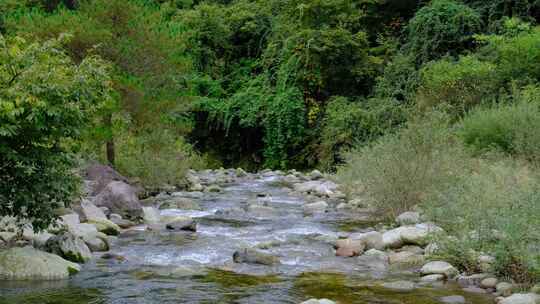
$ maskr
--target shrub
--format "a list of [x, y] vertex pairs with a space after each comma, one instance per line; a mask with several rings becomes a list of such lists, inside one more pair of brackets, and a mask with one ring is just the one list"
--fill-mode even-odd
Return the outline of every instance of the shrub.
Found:
[[515, 94], [513, 103], [507, 103], [498, 105], [488, 108], [481, 108], [474, 111], [464, 118], [460, 134], [466, 144], [472, 147], [479, 152], [487, 151], [493, 149], [507, 153], [538, 163], [540, 152], [540, 135], [538, 131], [540, 127], [540, 87], [529, 87]]
[[397, 134], [385, 136], [371, 145], [359, 148], [347, 154], [347, 163], [338, 170], [338, 178], [345, 188], [349, 195], [365, 195], [371, 204], [375, 207], [384, 215], [392, 218], [405, 211], [412, 209], [415, 205], [422, 204], [431, 193], [455, 183], [466, 170], [468, 158], [448, 128], [448, 118], [444, 115], [436, 112], [423, 119], [417, 119], [410, 122]]
[[168, 129], [154, 129], [156, 130], [143, 131], [135, 135], [131, 135], [127, 134], [120, 137], [117, 143], [117, 168], [122, 174], [139, 179], [144, 187], [151, 190], [157, 190], [166, 185], [180, 186], [183, 184], [185, 175], [189, 169], [199, 169], [203, 167], [203, 163], [202, 159], [182, 137], [175, 136]]
[[461, 115], [476, 105], [493, 100], [498, 96], [499, 83], [496, 76], [496, 67], [491, 63], [479, 61], [477, 58], [470, 56], [465, 56], [454, 62], [448, 59], [443, 59], [426, 65], [421, 71], [421, 83], [416, 96], [416, 100], [420, 108], [425, 110], [435, 106], [443, 105], [449, 108], [450, 112], [454, 115]]
[[405, 48], [416, 57], [417, 63], [423, 63], [440, 58], [448, 54], [456, 56], [472, 46], [473, 35], [481, 32], [482, 21], [480, 15], [473, 9], [457, 1], [449, 0], [435, 0], [430, 4], [418, 10], [416, 14], [410, 21], [406, 29], [407, 33], [408, 43]]
[[319, 158], [322, 168], [326, 170], [333, 169], [336, 164], [342, 163], [341, 155], [356, 144], [369, 142], [391, 131], [404, 120], [403, 110], [396, 101], [388, 99], [378, 99], [360, 100], [353, 103], [344, 97], [338, 96], [331, 99], [326, 107], [322, 130], [321, 141], [319, 152]]
[[540, 182], [536, 173], [520, 163], [509, 159], [497, 159], [493, 160], [488, 158], [477, 162], [473, 174], [469, 174], [460, 182], [438, 192], [427, 201], [426, 212], [431, 219], [435, 221], [456, 238], [438, 241], [441, 246], [441, 255], [453, 261], [457, 261], [456, 265], [462, 265], [463, 269], [474, 270], [478, 265], [476, 258], [482, 253], [493, 254], [496, 258], [493, 269], [499, 276], [510, 277], [521, 283], [533, 283], [540, 280], [540, 233], [537, 228], [540, 224], [540, 203]]
[[104, 101], [110, 99], [111, 87], [107, 65], [97, 58], [89, 57], [82, 61], [79, 65], [75, 65], [61, 49], [62, 39], [51, 40], [42, 44], [36, 43], [30, 44], [18, 37], [7, 39], [0, 35], [0, 216], [9, 215], [28, 220], [32, 223], [35, 230], [45, 229], [55, 220], [53, 209], [70, 203], [78, 187], [78, 179], [73, 172], [73, 157], [72, 144], [80, 139], [81, 133], [88, 125], [96, 109]]

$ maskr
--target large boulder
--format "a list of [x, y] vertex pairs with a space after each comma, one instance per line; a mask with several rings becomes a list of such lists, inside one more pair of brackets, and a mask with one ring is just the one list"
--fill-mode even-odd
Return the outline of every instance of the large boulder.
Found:
[[56, 254], [70, 261], [80, 263], [84, 263], [88, 261], [93, 257], [90, 250], [82, 238], [75, 236], [68, 232], [55, 236], [46, 241], [45, 247], [46, 251]]
[[421, 269], [421, 273], [424, 275], [436, 274], [440, 274], [444, 275], [448, 278], [453, 278], [459, 274], [458, 270], [455, 267], [448, 263], [443, 261], [435, 261], [425, 264]]
[[233, 261], [236, 263], [258, 264], [263, 265], [274, 265], [280, 263], [279, 258], [253, 249], [247, 248], [243, 248], [233, 253]]
[[120, 181], [113, 181], [108, 184], [96, 197], [94, 201], [95, 205], [99, 207], [103, 206], [108, 208], [113, 213], [120, 214], [122, 217], [132, 219], [139, 219], [142, 215], [142, 208], [137, 196], [135, 188], [124, 182]]
[[66, 279], [72, 274], [79, 272], [81, 268], [78, 264], [70, 262], [56, 255], [37, 250], [31, 247], [26, 247], [22, 248], [12, 248], [0, 252], [0, 280], [47, 280]]
[[399, 248], [406, 244], [423, 246], [427, 245], [431, 236], [435, 234], [443, 231], [442, 228], [430, 223], [424, 223], [420, 224], [417, 224], [413, 226], [404, 226], [400, 227], [387, 231], [383, 235], [383, 243], [386, 248]]
[[100, 164], [92, 164], [86, 168], [84, 176], [86, 180], [93, 181], [93, 186], [90, 195], [96, 195], [104, 189], [110, 182], [115, 181], [120, 181], [125, 183], [129, 183], [127, 179], [109, 166]]

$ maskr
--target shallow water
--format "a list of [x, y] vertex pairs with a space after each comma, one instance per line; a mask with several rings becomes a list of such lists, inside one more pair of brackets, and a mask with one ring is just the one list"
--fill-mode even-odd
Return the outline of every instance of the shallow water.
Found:
[[[176, 214], [187, 215], [198, 218], [198, 229], [197, 233], [147, 231], [143, 225], [122, 233], [113, 246], [112, 252], [125, 257], [124, 261], [97, 259], [85, 265], [82, 272], [69, 280], [56, 282], [0, 282], [0, 304], [84, 304], [208, 303], [299, 303], [310, 298], [328, 298], [342, 304], [363, 303], [438, 303], [441, 296], [463, 294], [469, 303], [479, 304], [492, 303], [492, 299], [484, 295], [464, 294], [457, 286], [447, 285], [417, 288], [412, 292], [402, 293], [380, 288], [380, 282], [402, 279], [417, 280], [419, 276], [409, 269], [387, 269], [362, 258], [345, 258], [335, 257], [331, 242], [347, 232], [360, 231], [373, 224], [365, 214], [352, 214], [332, 212], [314, 216], [304, 216], [302, 209], [304, 197], [292, 195], [288, 189], [275, 186], [274, 177], [255, 179], [249, 178], [224, 187], [224, 193], [208, 194], [198, 200], [203, 211], [175, 210], [162, 210], [165, 215]], [[258, 247], [280, 257], [281, 266], [262, 266], [231, 263], [233, 252], [242, 247]], [[254, 218], [248, 214], [226, 214], [219, 211], [245, 206], [256, 201], [275, 208], [276, 214]], [[268, 193], [269, 197], [257, 198], [257, 193]]]

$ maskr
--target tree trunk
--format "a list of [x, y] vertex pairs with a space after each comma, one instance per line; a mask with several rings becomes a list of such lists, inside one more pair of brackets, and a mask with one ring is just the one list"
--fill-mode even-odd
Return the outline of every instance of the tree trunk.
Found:
[[114, 138], [112, 132], [112, 114], [110, 114], [106, 116], [105, 123], [111, 132], [110, 137], [106, 142], [106, 152], [107, 160], [110, 166], [114, 168], [115, 166], [115, 149]]

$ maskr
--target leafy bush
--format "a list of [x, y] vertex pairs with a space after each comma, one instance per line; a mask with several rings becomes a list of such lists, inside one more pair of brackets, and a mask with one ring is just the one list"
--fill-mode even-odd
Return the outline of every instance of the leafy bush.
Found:
[[104, 101], [110, 99], [111, 85], [108, 73], [108, 66], [96, 57], [88, 57], [76, 66], [61, 49], [62, 40], [58, 39], [48, 41], [42, 44], [36, 43], [31, 44], [18, 37], [6, 39], [0, 35], [0, 216], [7, 215], [30, 220], [35, 230], [47, 228], [54, 220], [54, 209], [64, 204], [68, 205], [78, 189], [78, 180], [72, 171], [73, 163], [72, 144], [79, 139], [83, 130], [89, 123], [97, 107]]
[[332, 170], [336, 164], [343, 163], [341, 157], [344, 152], [357, 144], [370, 142], [387, 133], [398, 125], [403, 122], [404, 118], [403, 110], [394, 100], [386, 99], [377, 99], [373, 98], [366, 101], [362, 100], [353, 102], [344, 97], [338, 96], [331, 99], [326, 107], [322, 130], [319, 157], [321, 165], [325, 170]]
[[453, 55], [457, 55], [470, 48], [471, 48], [474, 34], [480, 33], [482, 28], [482, 23], [480, 15], [473, 9], [457, 1], [449, 0], [434, 0], [428, 5], [418, 10], [407, 26], [407, 43], [406, 48], [411, 55], [415, 56], [417, 63], [423, 63], [440, 58], [448, 54]]
[[540, 135], [538, 131], [540, 127], [540, 87], [529, 87], [515, 94], [513, 103], [496, 105], [489, 108], [481, 108], [474, 111], [464, 118], [461, 135], [465, 143], [478, 151], [486, 151], [492, 149], [496, 149], [500, 151], [518, 156], [532, 161], [538, 163], [540, 155]]
[[465, 269], [474, 270], [478, 265], [477, 258], [482, 252], [496, 256], [493, 270], [501, 277], [510, 277], [520, 283], [533, 283], [540, 280], [540, 233], [537, 228], [540, 224], [540, 203], [540, 184], [538, 174], [518, 162], [506, 159], [485, 159], [477, 162], [473, 174], [466, 175], [462, 182], [451, 185], [430, 198], [425, 206], [427, 214], [447, 231], [457, 238], [448, 240], [438, 240], [441, 248], [439, 254], [448, 259], [455, 261]]
[[540, 28], [536, 27], [531, 32], [524, 32], [514, 37], [496, 36], [492, 38], [489, 48], [494, 49], [493, 60], [498, 66], [498, 72], [501, 78], [507, 81], [515, 80], [524, 83], [532, 83], [540, 81], [540, 67], [537, 62], [540, 62]]
[[472, 56], [466, 56], [460, 58], [458, 62], [454, 62], [448, 59], [443, 59], [426, 65], [421, 71], [421, 84], [417, 92], [416, 101], [421, 109], [428, 109], [436, 106], [443, 105], [449, 108], [453, 115], [461, 115], [476, 105], [494, 100], [498, 95], [499, 83], [497, 79], [496, 66], [488, 62], [483, 62]]
[[139, 133], [135, 136], [131, 135], [122, 136], [117, 143], [118, 152], [117, 159], [117, 167], [119, 171], [127, 176], [139, 179], [143, 186], [147, 189], [153, 189], [157, 190], [166, 185], [171, 185], [176, 186], [183, 185], [185, 175], [189, 169], [201, 169], [204, 164], [201, 157], [195, 152], [191, 146], [184, 141], [182, 137], [177, 137], [168, 130], [164, 129], [157, 129]]
[[372, 206], [376, 207], [383, 215], [392, 218], [405, 211], [410, 210], [415, 206], [423, 203], [430, 194], [455, 183], [466, 170], [468, 165], [465, 153], [448, 128], [448, 119], [445, 115], [435, 112], [423, 119], [417, 119], [408, 123], [406, 128], [395, 134], [385, 136], [368, 146], [359, 148], [347, 154], [347, 163], [338, 170], [338, 178], [350, 196], [366, 196]]

